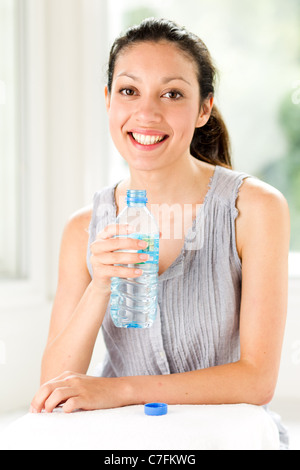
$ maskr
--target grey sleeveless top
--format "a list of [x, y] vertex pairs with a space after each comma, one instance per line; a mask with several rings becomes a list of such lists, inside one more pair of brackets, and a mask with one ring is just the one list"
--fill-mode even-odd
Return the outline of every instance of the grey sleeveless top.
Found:
[[[102, 325], [102, 331], [107, 350], [101, 376], [108, 377], [180, 373], [238, 361], [240, 357], [239, 324], [241, 293], [241, 263], [236, 246], [235, 223], [238, 213], [236, 201], [241, 184], [248, 175], [230, 170], [216, 165], [204, 203], [200, 208], [191, 228], [186, 236], [181, 253], [173, 263], [159, 278], [159, 305], [157, 318], [150, 329], [121, 329], [115, 327], [110, 316], [109, 305]], [[87, 263], [90, 274], [93, 275], [90, 260], [90, 245], [104, 228], [116, 220], [115, 186], [105, 188], [95, 194], [93, 208], [87, 257]]]

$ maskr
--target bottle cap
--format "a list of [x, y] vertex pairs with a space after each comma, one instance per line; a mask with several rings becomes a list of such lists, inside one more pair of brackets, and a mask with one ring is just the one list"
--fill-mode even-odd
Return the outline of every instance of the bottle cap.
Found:
[[127, 198], [126, 200], [127, 204], [133, 203], [138, 204], [138, 203], [142, 204], [146, 204], [148, 202], [146, 190], [127, 190]]
[[153, 416], [157, 416], [166, 415], [168, 412], [168, 405], [164, 403], [149, 403], [145, 405], [144, 410], [146, 415]]

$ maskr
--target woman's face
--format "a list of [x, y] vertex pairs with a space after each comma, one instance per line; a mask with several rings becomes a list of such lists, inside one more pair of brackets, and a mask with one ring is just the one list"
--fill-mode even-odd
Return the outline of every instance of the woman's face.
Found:
[[173, 44], [166, 42], [144, 42], [133, 45], [120, 54], [116, 62], [111, 93], [106, 92], [106, 101], [109, 118], [110, 131], [114, 142], [119, 152], [132, 168], [139, 170], [155, 170], [169, 165], [181, 158], [185, 158], [190, 155], [190, 145], [196, 127], [200, 127], [206, 124], [209, 116], [204, 110], [200, 110], [200, 93], [196, 70], [196, 64]]

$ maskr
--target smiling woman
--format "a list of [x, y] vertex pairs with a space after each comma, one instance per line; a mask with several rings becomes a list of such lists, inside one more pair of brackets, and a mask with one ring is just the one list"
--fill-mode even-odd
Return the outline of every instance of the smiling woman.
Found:
[[[204, 102], [200, 104], [200, 96], [195, 64], [182, 53], [178, 53], [178, 46], [172, 45], [166, 41], [144, 43], [142, 48], [136, 45], [128, 50], [126, 55], [121, 54], [113, 65], [115, 77], [112, 84], [109, 81], [106, 94], [111, 134], [117, 148], [128, 163], [135, 163], [141, 169], [149, 169], [152, 165], [168, 166], [173, 159], [179, 157], [185, 159], [195, 132], [195, 128], [205, 125], [210, 117], [212, 102], [212, 98], [206, 98]], [[141, 151], [147, 151], [145, 162], [142, 156]], [[147, 70], [150, 60], [152, 65], [151, 71]], [[185, 74], [185, 80], [176, 77]], [[123, 72], [127, 68], [133, 72]], [[161, 70], [161, 76], [157, 74], [157, 70]]]
[[[286, 318], [287, 296], [289, 231], [289, 211], [284, 197], [274, 188], [245, 174], [231, 170], [230, 152], [226, 127], [214, 104], [214, 84], [215, 72], [209, 52], [203, 42], [192, 33], [170, 21], [150, 19], [129, 30], [115, 42], [111, 50], [108, 79], [105, 94], [111, 135], [118, 150], [129, 166], [130, 177], [95, 194], [93, 207], [76, 213], [67, 224], [62, 241], [58, 287], [53, 309], [48, 341], [43, 359], [41, 387], [32, 401], [32, 412], [51, 411], [61, 403], [65, 412], [71, 412], [79, 408], [87, 410], [155, 402], [174, 404], [226, 404], [247, 403], [260, 406], [269, 403], [273, 396], [277, 380]], [[164, 233], [162, 219], [158, 216], [161, 233], [159, 264], [159, 315], [151, 328], [139, 331], [116, 329], [109, 314], [111, 277], [136, 278], [141, 274], [129, 266], [140, 263], [138, 239], [130, 238], [129, 226], [116, 224], [116, 217], [123, 207], [127, 189], [146, 190], [149, 205], [168, 206], [191, 207], [192, 216], [191, 225], [182, 220], [185, 229], [180, 238], [173, 237], [174, 230]], [[86, 376], [97, 335], [101, 327], [108, 352], [99, 378]], [[189, 247], [190, 230], [200, 238], [200, 243]], [[169, 227], [175, 228], [177, 222], [170, 214]], [[281, 429], [282, 443], [286, 443], [285, 431]]]
[[[212, 108], [215, 84], [216, 72], [212, 59], [204, 43], [194, 35], [176, 31], [171, 29], [168, 33], [163, 28], [163, 23], [155, 22], [147, 29], [147, 21], [144, 21], [145, 28], [132, 27], [126, 38], [121, 36], [114, 44], [111, 50], [109, 65], [107, 93], [110, 96], [114, 90], [112, 85], [113, 81], [118, 83], [118, 79], [124, 77], [129, 80], [128, 87], [121, 88], [120, 92], [133, 99], [137, 99], [139, 95], [137, 90], [132, 89], [134, 82], [140, 85], [146, 85], [145, 78], [134, 72], [138, 64], [142, 64], [144, 54], [140, 47], [139, 52], [139, 58], [135, 46], [142, 40], [145, 51], [152, 46], [152, 51], [148, 51], [147, 59], [151, 60], [153, 67], [151, 71], [154, 76], [156, 70], [161, 70], [161, 75], [156, 78], [160, 86], [169, 85], [169, 90], [158, 89], [159, 96], [175, 102], [183, 101], [182, 110], [184, 104], [193, 101], [196, 107], [196, 118], [199, 118], [199, 106], [202, 110], [204, 119], [198, 122], [196, 120], [190, 145], [191, 154], [195, 157], [207, 162], [225, 164], [231, 166], [229, 137], [226, 127], [220, 114], [215, 105]], [[131, 73], [126, 69], [126, 65], [122, 63], [122, 53], [130, 47], [133, 61], [138, 60], [131, 67]], [[169, 48], [168, 53], [161, 59], [154, 53], [157, 46]], [[149, 102], [152, 106], [156, 106], [154, 97], [150, 97]], [[170, 44], [174, 45], [172, 54], [170, 51]], [[115, 70], [117, 60], [118, 71]]]

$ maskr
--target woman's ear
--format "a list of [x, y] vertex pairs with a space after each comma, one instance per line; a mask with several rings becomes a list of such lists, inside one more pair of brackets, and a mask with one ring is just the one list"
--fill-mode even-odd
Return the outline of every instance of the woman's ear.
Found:
[[108, 87], [106, 85], [105, 87], [105, 91], [104, 89], [105, 96], [105, 100], [107, 112], [109, 111], [110, 107], [110, 95], [108, 91]]
[[200, 113], [197, 120], [196, 127], [197, 128], [203, 127], [208, 121], [210, 117], [214, 103], [214, 96], [211, 94], [203, 103], [200, 110]]

